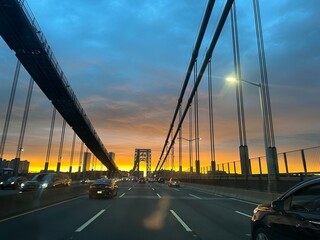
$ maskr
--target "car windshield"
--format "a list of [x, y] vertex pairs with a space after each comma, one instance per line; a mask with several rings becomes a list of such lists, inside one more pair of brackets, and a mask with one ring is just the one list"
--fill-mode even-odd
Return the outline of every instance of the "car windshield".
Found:
[[[138, 240], [190, 239], [239, 240], [276, 239], [320, 239], [319, 189], [310, 188], [298, 195], [292, 187], [310, 178], [320, 178], [320, 0], [93, 0], [0, 0], [0, 219], [1, 239], [43, 239], [47, 240], [120, 239]], [[282, 228], [291, 229], [297, 236], [276, 235]], [[287, 215], [295, 219], [288, 222]], [[267, 216], [269, 210], [275, 216]], [[298, 232], [307, 236], [299, 237]]]
[[111, 180], [99, 179], [97, 180], [96, 180], [94, 184], [99, 184], [112, 185], [112, 181]]
[[6, 181], [14, 181], [19, 177], [11, 177]]
[[39, 175], [35, 175], [32, 179], [32, 181], [37, 181], [41, 182], [51, 180], [53, 177], [53, 175], [49, 174], [37, 174]]

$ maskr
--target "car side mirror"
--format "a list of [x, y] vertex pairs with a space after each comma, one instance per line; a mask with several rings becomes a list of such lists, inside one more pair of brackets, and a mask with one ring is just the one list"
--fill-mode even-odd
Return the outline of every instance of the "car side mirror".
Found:
[[276, 200], [272, 202], [271, 205], [273, 210], [281, 212], [284, 212], [284, 200]]

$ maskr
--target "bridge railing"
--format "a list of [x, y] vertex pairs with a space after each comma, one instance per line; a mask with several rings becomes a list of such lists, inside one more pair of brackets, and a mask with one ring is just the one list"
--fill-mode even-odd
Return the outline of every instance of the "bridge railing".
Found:
[[[313, 147], [299, 150], [290, 151], [277, 154], [278, 159], [279, 171], [280, 174], [285, 174], [306, 173], [304, 174], [313, 173], [320, 173], [320, 146]], [[250, 163], [251, 173], [252, 175], [261, 174], [268, 174], [266, 156], [261, 156], [263, 157], [258, 157], [249, 159]], [[216, 168], [217, 172], [229, 174], [241, 174], [241, 169], [240, 160], [235, 161], [216, 164]], [[211, 174], [211, 167], [205, 166], [201, 168], [201, 174]]]

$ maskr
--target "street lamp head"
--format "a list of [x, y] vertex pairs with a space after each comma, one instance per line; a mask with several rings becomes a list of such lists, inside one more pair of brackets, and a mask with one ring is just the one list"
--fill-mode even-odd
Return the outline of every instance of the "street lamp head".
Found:
[[239, 80], [234, 77], [228, 77], [227, 76], [226, 81], [231, 82], [238, 82]]
[[226, 81], [238, 83], [244, 82], [249, 84], [260, 88], [262, 86], [260, 85], [262, 84], [253, 82], [243, 79], [238, 79], [234, 77], [228, 77], [227, 76]]

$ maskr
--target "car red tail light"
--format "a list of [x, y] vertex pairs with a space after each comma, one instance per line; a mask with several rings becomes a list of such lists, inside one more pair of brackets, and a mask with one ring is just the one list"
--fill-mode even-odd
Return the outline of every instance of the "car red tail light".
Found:
[[113, 187], [111, 186], [105, 186], [106, 189], [111, 189]]
[[96, 187], [95, 185], [92, 185], [88, 188], [93, 189], [97, 188]]

